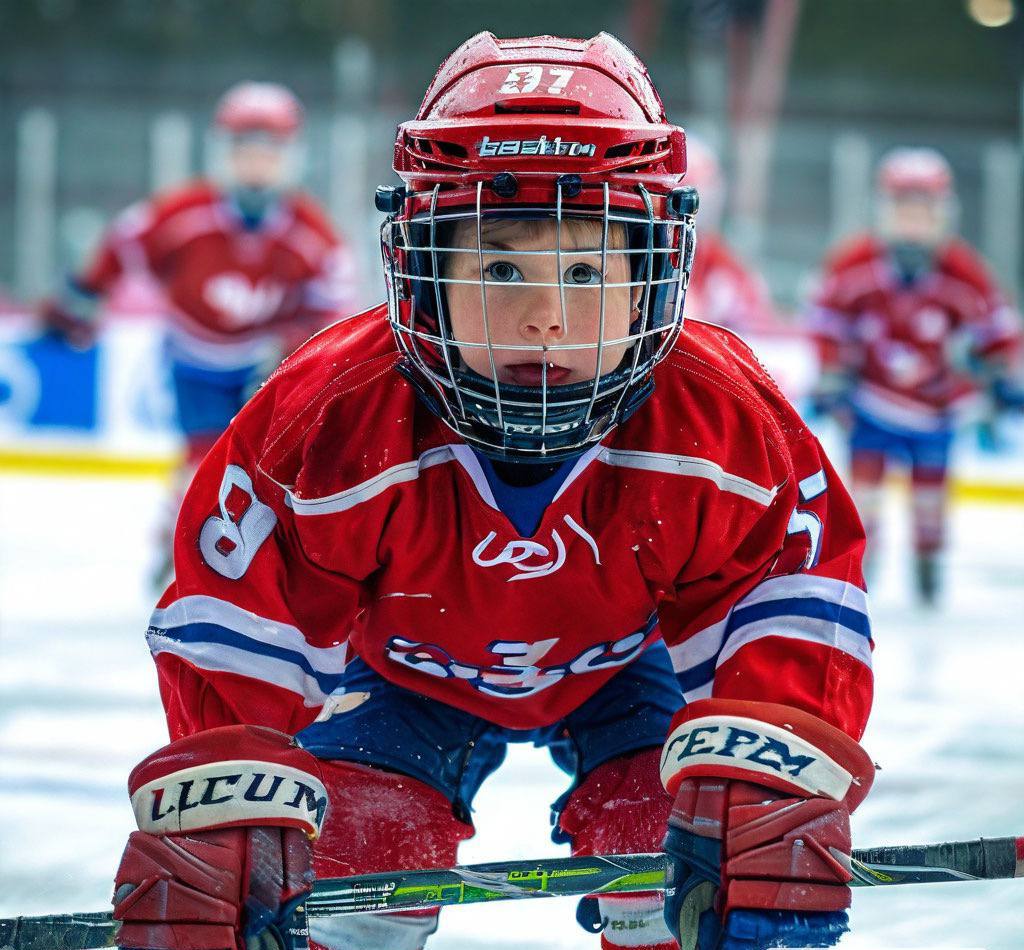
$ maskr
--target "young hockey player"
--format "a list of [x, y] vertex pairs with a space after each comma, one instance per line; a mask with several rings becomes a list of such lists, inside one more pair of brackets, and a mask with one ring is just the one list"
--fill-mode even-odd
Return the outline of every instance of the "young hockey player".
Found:
[[687, 183], [697, 188], [701, 198], [701, 231], [687, 295], [687, 314], [703, 321], [725, 327], [746, 338], [750, 334], [777, 332], [781, 328], [774, 312], [768, 289], [762, 278], [739, 260], [727, 244], [720, 230], [725, 194], [725, 182], [718, 158], [708, 144], [688, 133], [687, 140]]
[[858, 236], [831, 255], [809, 316], [811, 329], [822, 340], [825, 372], [822, 394], [853, 417], [849, 432], [853, 491], [873, 549], [878, 543], [882, 482], [889, 462], [909, 464], [917, 594], [926, 603], [933, 603], [939, 591], [938, 559], [946, 532], [949, 452], [955, 426], [967, 404], [978, 399], [979, 388], [997, 386], [1020, 339], [1019, 317], [1008, 305], [972, 248], [950, 236], [956, 207], [951, 170], [945, 159], [933, 149], [897, 148], [882, 159], [877, 172], [878, 234]]
[[294, 188], [299, 162], [302, 108], [292, 92], [277, 84], [245, 82], [230, 88], [218, 105], [214, 123], [220, 170], [218, 180], [198, 181], [156, 196], [123, 212], [110, 227], [88, 268], [67, 281], [62, 295], [46, 304], [44, 316], [73, 342], [86, 346], [94, 338], [98, 300], [111, 291], [126, 272], [148, 271], [162, 290], [167, 304], [167, 352], [179, 425], [185, 442], [185, 454], [162, 547], [169, 551], [171, 530], [180, 499], [199, 463], [258, 384], [284, 356], [329, 321], [355, 308], [350, 256], [317, 204]]
[[[701, 323], [683, 326], [681, 309], [694, 247], [695, 192], [685, 187], [685, 134], [669, 122], [644, 66], [614, 37], [497, 39], [485, 32], [465, 42], [440, 68], [414, 120], [399, 127], [394, 164], [405, 185], [378, 190], [388, 303], [313, 338], [268, 380], [205, 459], [183, 505], [175, 542], [176, 579], [157, 607], [149, 633], [173, 742], [143, 761], [128, 781], [140, 829], [131, 836], [115, 880], [122, 947], [241, 948], [258, 934], [266, 947], [317, 877], [455, 864], [459, 842], [473, 835], [472, 798], [513, 741], [545, 746], [571, 777], [554, 833], [580, 855], [666, 849], [673, 861], [673, 895], [625, 894], [584, 901], [579, 916], [605, 948], [699, 946], [832, 945], [846, 925], [850, 813], [868, 792], [874, 767], [858, 743], [871, 705], [870, 636], [860, 563], [864, 538], [851, 501], [813, 438], [742, 343], [729, 332]], [[436, 912], [314, 919], [312, 937], [321, 947], [418, 950], [437, 927]]]

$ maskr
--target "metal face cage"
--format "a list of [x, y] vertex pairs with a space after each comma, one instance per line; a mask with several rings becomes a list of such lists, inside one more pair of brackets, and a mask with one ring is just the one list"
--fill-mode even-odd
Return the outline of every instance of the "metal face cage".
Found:
[[[484, 181], [459, 189], [403, 193], [398, 208], [383, 222], [381, 234], [390, 321], [404, 359], [400, 368], [429, 409], [470, 444], [496, 460], [556, 462], [582, 452], [635, 412], [653, 390], [653, 369], [672, 348], [683, 323], [683, 304], [694, 253], [696, 193], [682, 188], [669, 195], [653, 195], [641, 184], [613, 191], [607, 182], [585, 185], [573, 175], [556, 183], [553, 204], [490, 204]], [[512, 222], [526, 223], [526, 230], [554, 237], [549, 243], [506, 241], [489, 246], [487, 232]], [[544, 332], [537, 329], [536, 311], [555, 312]], [[591, 238], [580, 247], [580, 234]]]

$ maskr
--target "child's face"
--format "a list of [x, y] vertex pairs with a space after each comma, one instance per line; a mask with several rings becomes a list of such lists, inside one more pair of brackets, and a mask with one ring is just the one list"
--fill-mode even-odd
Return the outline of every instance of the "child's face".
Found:
[[292, 149], [288, 141], [274, 136], [254, 134], [236, 137], [230, 144], [228, 155], [228, 168], [232, 181], [245, 187], [273, 189], [283, 186], [289, 178]]
[[[493, 358], [498, 382], [533, 387], [542, 385], [542, 364], [547, 363], [547, 385], [563, 385], [592, 380], [598, 372], [605, 374], [617, 367], [630, 343], [608, 343], [627, 337], [637, 293], [628, 286], [605, 286], [604, 329], [600, 368], [598, 364], [601, 312], [601, 223], [569, 219], [562, 222], [561, 274], [564, 285], [564, 317], [558, 281], [559, 261], [555, 254], [511, 255], [506, 251], [553, 251], [556, 246], [556, 224], [552, 221], [484, 221], [482, 228], [482, 251], [488, 327], [491, 344], [555, 347], [551, 350], [494, 349]], [[444, 277], [475, 282], [471, 284], [445, 284], [454, 339], [463, 343], [487, 342], [480, 288], [480, 263], [477, 253], [448, 254]], [[625, 247], [624, 226], [615, 223], [609, 227], [605, 284], [624, 284], [631, 280], [627, 254], [615, 253]], [[482, 346], [459, 346], [460, 355], [470, 369], [490, 379], [492, 372], [487, 348]], [[466, 220], [455, 227], [451, 247], [477, 249], [476, 222]], [[558, 349], [568, 344], [590, 344], [586, 349]], [[539, 282], [553, 286], [523, 286]]]
[[925, 194], [911, 194], [888, 199], [882, 203], [880, 222], [882, 233], [888, 240], [930, 247], [938, 245], [946, 235], [949, 224], [949, 214], [946, 200]]

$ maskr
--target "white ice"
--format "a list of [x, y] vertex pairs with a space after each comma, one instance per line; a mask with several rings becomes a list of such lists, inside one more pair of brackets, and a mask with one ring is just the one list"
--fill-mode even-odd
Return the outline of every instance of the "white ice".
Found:
[[[142, 636], [152, 604], [144, 580], [163, 490], [158, 482], [3, 475], [0, 486], [0, 916], [102, 909], [107, 906], [114, 869], [132, 822], [124, 784], [138, 758], [167, 741], [154, 676]], [[881, 767], [874, 792], [854, 819], [858, 846], [1024, 834], [1024, 546], [1024, 506], [957, 506], [948, 572], [950, 595], [940, 610], [926, 614], [911, 606], [905, 563], [906, 533], [902, 511], [892, 502], [889, 546], [873, 595], [878, 697], [865, 744]], [[842, 942], [846, 948], [984, 948], [1014, 950], [1024, 947], [1024, 880], [864, 889], [854, 895], [853, 933]], [[475, 818], [479, 833], [460, 853], [465, 862], [564, 854], [548, 838], [548, 807], [567, 782], [540, 750], [514, 746], [504, 767], [480, 792]], [[595, 949], [597, 942], [575, 924], [573, 899], [553, 899], [447, 909], [430, 950], [527, 947]]]

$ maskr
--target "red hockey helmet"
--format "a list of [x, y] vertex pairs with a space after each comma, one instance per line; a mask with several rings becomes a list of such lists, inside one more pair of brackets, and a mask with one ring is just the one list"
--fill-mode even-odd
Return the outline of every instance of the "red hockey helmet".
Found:
[[894, 196], [910, 193], [917, 193], [939, 197], [947, 197], [953, 193], [953, 176], [949, 163], [937, 150], [925, 147], [919, 148], [899, 147], [886, 154], [879, 164], [877, 175], [878, 188], [883, 193]]
[[[405, 186], [378, 188], [377, 206], [389, 215], [381, 230], [391, 320], [404, 360], [402, 370], [431, 410], [469, 442], [493, 457], [546, 461], [567, 457], [594, 443], [637, 409], [653, 389], [653, 368], [669, 351], [682, 325], [682, 302], [693, 256], [696, 192], [681, 185], [686, 166], [684, 132], [667, 121], [662, 103], [641, 61], [617, 39], [604, 33], [587, 40], [540, 37], [504, 40], [482, 32], [465, 42], [444, 62], [429, 87], [415, 119], [398, 128], [393, 165]], [[525, 292], [545, 288], [560, 310], [561, 343], [499, 339], [491, 326], [506, 308], [511, 285]], [[549, 239], [542, 247], [502, 247], [499, 262], [486, 247], [488, 230], [511, 222], [523, 222]], [[471, 333], [458, 333], [449, 298], [473, 284], [482, 326]], [[600, 293], [590, 297], [590, 312], [601, 315], [589, 338], [568, 332], [586, 288]], [[605, 307], [617, 293], [633, 305], [624, 309], [622, 332], [609, 339]], [[593, 369], [586, 379], [566, 379], [557, 362], [578, 360], [584, 350]], [[510, 351], [533, 364], [538, 379], [502, 373]], [[624, 280], [608, 280], [615, 257]], [[563, 258], [575, 253], [574, 263], [563, 270]]]
[[297, 133], [301, 127], [303, 119], [302, 107], [295, 95], [282, 84], [246, 81], [232, 86], [222, 97], [216, 109], [215, 122], [218, 128], [232, 135], [239, 135], [252, 132], [263, 132], [286, 138]]

